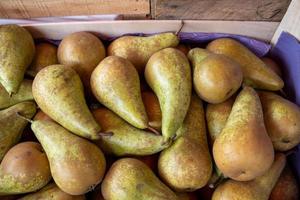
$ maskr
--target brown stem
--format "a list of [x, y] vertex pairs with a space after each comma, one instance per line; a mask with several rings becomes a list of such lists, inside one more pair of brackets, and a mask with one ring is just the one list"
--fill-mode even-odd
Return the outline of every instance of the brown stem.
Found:
[[99, 132], [98, 135], [102, 137], [109, 137], [113, 136], [113, 132]]
[[145, 129], [150, 131], [157, 135], [161, 135], [160, 132], [157, 131], [157, 130], [150, 126], [149, 126]]
[[183, 20], [181, 20], [181, 25], [179, 29], [175, 32], [175, 35], [178, 36], [184, 26], [184, 24], [185, 24]]
[[23, 119], [29, 122], [29, 123], [33, 123], [34, 121], [22, 115], [18, 112], [16, 112], [17, 116], [18, 116]]

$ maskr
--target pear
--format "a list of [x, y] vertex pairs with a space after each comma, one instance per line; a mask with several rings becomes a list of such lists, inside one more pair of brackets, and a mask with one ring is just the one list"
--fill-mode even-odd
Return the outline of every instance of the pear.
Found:
[[294, 173], [293, 172], [291, 168], [287, 162], [286, 166], [280, 176], [270, 195], [269, 200], [283, 200], [281, 199], [290, 200], [299, 200], [300, 198], [299, 184], [298, 183]]
[[184, 44], [180, 43], [180, 44], [176, 46], [176, 49], [180, 50], [180, 51], [186, 55], [187, 55], [191, 48], [189, 48], [191, 47], [186, 44]]
[[34, 100], [33, 98], [32, 91], [32, 81], [30, 80], [23, 80], [23, 82], [21, 83], [19, 91], [11, 96], [10, 96], [2, 85], [0, 85], [0, 109], [3, 109], [14, 105], [21, 102], [25, 101]]
[[227, 38], [220, 38], [222, 39], [217, 39], [208, 44], [207, 49], [210, 51], [218, 54], [222, 54], [232, 59], [238, 63], [241, 67], [243, 71], [244, 81], [245, 84], [251, 86], [255, 88], [268, 90], [275, 91], [282, 89], [284, 85], [284, 83], [280, 77], [274, 72], [264, 64], [264, 62], [260, 59], [253, 53], [243, 45], [237, 41], [233, 39]]
[[37, 44], [35, 47], [36, 51], [35, 55], [31, 64], [27, 70], [26, 74], [27, 74], [32, 77], [35, 77], [38, 72], [42, 69], [50, 65], [58, 64], [57, 53], [57, 47], [54, 45], [49, 43], [44, 42]]
[[86, 199], [84, 195], [75, 196], [68, 194], [64, 192], [58, 187], [57, 187], [55, 183], [51, 183], [46, 186], [39, 191], [34, 193], [29, 194], [19, 199], [20, 200], [84, 200]]
[[198, 200], [197, 196], [195, 192], [189, 192], [187, 193], [177, 193], [178, 199], [181, 200]]
[[49, 163], [47, 157], [42, 148], [41, 145], [35, 142], [24, 142], [20, 143], [9, 150], [3, 159], [0, 165], [0, 196], [4, 195], [19, 194], [31, 192], [38, 190], [46, 185], [51, 179], [51, 175], [49, 167]]
[[250, 181], [241, 182], [233, 180], [229, 180], [219, 186], [215, 191], [213, 195], [212, 200], [268, 200], [273, 187], [274, 187], [286, 163], [286, 158], [284, 154], [278, 154], [275, 155], [275, 160], [270, 169], [264, 174]]
[[85, 87], [89, 90], [90, 84], [90, 80], [91, 74], [95, 68], [100, 62], [100, 61], [104, 59], [106, 54], [104, 45], [101, 40], [91, 33], [87, 32], [78, 32], [65, 36], [59, 45], [57, 54], [59, 62], [60, 63], [73, 68], [79, 75]]
[[176, 132], [182, 124], [189, 107], [192, 89], [191, 72], [190, 66], [188, 61], [184, 54], [178, 50], [173, 48], [168, 48], [161, 50], [151, 56], [146, 66], [145, 73], [145, 77], [147, 82], [157, 96], [158, 97], [162, 113], [162, 133], [166, 140], [168, 140], [176, 137]]
[[274, 149], [280, 151], [286, 151], [291, 149], [300, 143], [300, 109], [297, 105], [286, 99], [282, 97], [271, 92], [258, 92], [262, 103], [265, 125], [268, 133], [273, 143]]
[[149, 91], [144, 91], [146, 92], [142, 92], [142, 99], [148, 116], [149, 122], [150, 127], [154, 128], [158, 131], [160, 132], [161, 131], [162, 115], [158, 99], [154, 93]]
[[192, 49], [188, 52], [187, 56], [190, 61], [192, 65], [191, 65], [193, 69], [193, 71], [194, 71], [196, 64], [199, 63], [209, 56], [214, 54], [206, 49], [198, 48], [194, 48]]
[[195, 96], [192, 96], [191, 103], [189, 110], [181, 128], [178, 131], [177, 136], [183, 135], [179, 138], [168, 148], [161, 152], [158, 162], [158, 170], [161, 178], [172, 188], [177, 191], [194, 191], [206, 185], [212, 174], [212, 162], [207, 143], [204, 112], [201, 100]]
[[213, 153], [216, 164], [223, 174], [228, 177], [238, 181], [248, 181], [264, 174], [269, 169], [273, 162], [274, 158], [274, 151], [271, 140], [268, 135], [264, 124], [261, 104], [258, 96], [254, 89], [250, 87], [245, 87], [237, 97], [231, 111], [225, 126], [220, 134], [216, 139], [213, 146]]
[[152, 154], [154, 155], [143, 156], [139, 156], [133, 157], [145, 163], [152, 171], [156, 173], [157, 171], [157, 166], [158, 158], [159, 154]]
[[35, 100], [43, 112], [51, 118], [75, 134], [90, 139], [99, 139], [100, 135], [99, 133], [101, 129], [93, 117], [86, 104], [85, 98], [84, 97], [83, 86], [79, 77], [76, 72], [72, 69], [63, 65], [51, 65], [41, 70], [36, 76], [33, 82], [32, 92]]
[[[217, 104], [215, 103], [220, 103], [226, 100], [231, 96], [238, 90], [242, 83], [243, 78], [243, 74], [240, 66], [236, 62], [225, 56], [216, 54], [211, 54], [206, 57], [202, 59], [203, 55], [203, 51], [199, 48], [195, 48], [189, 52], [188, 56], [193, 66], [193, 81], [195, 90], [199, 97], [207, 102]], [[201, 58], [196, 58], [199, 56]]]
[[129, 123], [138, 128], [143, 129], [148, 128], [148, 120], [144, 105], [143, 104], [141, 96], [140, 85], [139, 77], [137, 72], [133, 65], [127, 60], [123, 58], [116, 56], [109, 56], [102, 61], [96, 68], [93, 72], [91, 78], [91, 86], [93, 93], [100, 103], [101, 103], [124, 119]]
[[178, 199], [175, 193], [160, 181], [151, 170], [148, 166], [141, 161], [131, 158], [122, 158], [114, 163], [109, 170], [106, 175], [101, 186], [101, 189], [104, 199], [111, 200], [142, 200], [146, 199], [165, 200], [176, 200]]
[[35, 48], [33, 39], [29, 32], [24, 28], [20, 26], [16, 25], [0, 25], [0, 58], [1, 56], [0, 65], [0, 82], [3, 86], [10, 96], [18, 92], [21, 84], [23, 80], [24, 76], [26, 70], [30, 64], [34, 56], [35, 52]]
[[282, 77], [282, 71], [280, 66], [272, 59], [268, 57], [263, 57], [262, 60], [268, 68], [272, 69], [279, 77]]
[[162, 136], [156, 135], [150, 132], [139, 129], [136, 128], [127, 123], [121, 118], [109, 110], [105, 108], [100, 108], [93, 111], [94, 116], [105, 132], [113, 132], [113, 135], [108, 137], [104, 137], [99, 140], [95, 141], [97, 145], [101, 147], [106, 154], [112, 154], [116, 156], [133, 155], [150, 155], [159, 152], [169, 146], [169, 143], [164, 143], [164, 139]]
[[168, 47], [176, 47], [179, 43], [179, 38], [173, 33], [162, 33], [146, 37], [134, 36], [124, 36], [119, 38], [115, 40], [109, 45], [107, 50], [109, 55], [113, 55], [122, 57], [129, 60], [136, 68], [139, 73], [142, 74], [146, 65], [146, 64], [151, 56], [158, 51]]
[[206, 117], [207, 125], [210, 141], [211, 147], [218, 136], [219, 136], [226, 124], [228, 118], [231, 112], [233, 104], [235, 100], [235, 96], [232, 96], [232, 97], [225, 101], [221, 103], [217, 104], [207, 104], [206, 111]]
[[93, 189], [96, 185], [100, 183], [104, 175], [106, 163], [103, 153], [96, 145], [86, 140], [71, 133], [61, 126], [53, 121], [39, 120], [32, 122], [31, 127], [35, 135], [43, 147], [49, 160], [51, 173], [55, 182], [61, 190], [72, 195], [81, 195], [88, 192]]
[[0, 138], [0, 162], [4, 156], [9, 149], [19, 141], [23, 132], [23, 131], [27, 124], [27, 121], [23, 120], [16, 114], [19, 113], [23, 115], [28, 118], [32, 118], [36, 112], [36, 108], [35, 103], [31, 102], [24, 102], [15, 105], [4, 110], [0, 111], [0, 131], [1, 129]]
[[43, 120], [54, 121], [52, 119], [41, 110], [39, 110], [36, 114], [33, 119], [36, 120]]

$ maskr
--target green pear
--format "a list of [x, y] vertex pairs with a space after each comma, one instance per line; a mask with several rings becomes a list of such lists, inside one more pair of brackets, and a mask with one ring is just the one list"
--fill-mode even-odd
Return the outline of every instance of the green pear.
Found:
[[164, 139], [161, 135], [156, 135], [150, 132], [135, 128], [109, 110], [105, 108], [100, 108], [93, 111], [94, 116], [105, 132], [113, 132], [113, 136], [104, 137], [99, 140], [95, 141], [97, 145], [101, 147], [104, 152], [118, 156], [131, 155], [150, 155], [159, 152], [169, 146], [169, 143], [164, 143]]
[[187, 59], [183, 53], [176, 49], [172, 48], [167, 48], [162, 50], [161, 50], [151, 56], [146, 66], [145, 73], [145, 77], [147, 82], [157, 96], [158, 97], [162, 113], [162, 133], [166, 140], [168, 140], [176, 137], [176, 132], [182, 124], [183, 122], [189, 107], [192, 89], [191, 71], [189, 63]]
[[81, 195], [88, 192], [93, 189], [96, 185], [100, 183], [104, 175], [106, 163], [103, 153], [96, 145], [83, 138], [74, 135], [58, 124], [52, 121], [42, 120], [32, 121], [31, 127], [36, 137], [43, 147], [49, 160], [51, 173], [55, 182], [61, 190], [72, 195]]
[[23, 132], [23, 131], [27, 124], [27, 121], [19, 117], [17, 113], [19, 113], [28, 118], [32, 118], [34, 115], [36, 111], [36, 107], [35, 103], [31, 102], [24, 102], [15, 105], [4, 110], [0, 111], [0, 131], [1, 129], [0, 138], [0, 162], [4, 156], [9, 149], [19, 141]]
[[34, 98], [41, 110], [51, 118], [75, 134], [90, 139], [99, 139], [100, 135], [99, 133], [101, 129], [97, 122], [96, 122], [87, 106], [84, 96], [83, 85], [77, 73], [72, 69], [63, 65], [51, 65], [41, 70], [36, 76], [33, 82], [32, 91]]
[[127, 60], [123, 58], [116, 56], [109, 56], [104, 59], [96, 68], [93, 72], [91, 76], [91, 86], [93, 93], [98, 100], [98, 101], [117, 114], [129, 123], [138, 128], [143, 129], [148, 128], [148, 120], [144, 105], [143, 104], [141, 94], [139, 77], [137, 72], [133, 65]]
[[248, 181], [264, 174], [269, 169], [273, 162], [274, 158], [274, 151], [271, 139], [269, 137], [264, 124], [262, 108], [258, 95], [252, 87], [245, 87], [237, 97], [231, 111], [225, 126], [220, 134], [216, 139], [213, 146], [213, 155], [217, 166], [225, 176], [238, 181]]
[[233, 104], [235, 100], [235, 96], [232, 96], [232, 97], [225, 101], [221, 103], [217, 104], [207, 104], [206, 111], [206, 117], [207, 125], [209, 136], [211, 147], [218, 136], [219, 136], [226, 124], [228, 118], [231, 112]]
[[158, 51], [165, 48], [170, 47], [176, 47], [179, 43], [179, 38], [173, 33], [162, 33], [151, 36], [146, 37], [134, 36], [124, 36], [117, 39], [112, 42], [109, 46], [107, 50], [109, 55], [113, 55], [122, 57], [129, 60], [136, 68], [141, 75], [144, 71], [146, 64], [151, 56]]
[[2, 85], [0, 85], [0, 109], [6, 108], [21, 102], [31, 100], [35, 100], [33, 99], [32, 90], [32, 81], [30, 80], [23, 80], [23, 81], [21, 84], [18, 92], [10, 96]]
[[64, 192], [58, 187], [57, 187], [55, 183], [51, 183], [46, 186], [39, 191], [34, 193], [29, 194], [17, 200], [84, 200], [86, 199], [84, 195], [75, 196], [68, 194]]
[[141, 161], [131, 158], [123, 158], [116, 161], [111, 167], [107, 173], [105, 177], [101, 186], [101, 189], [104, 199], [111, 200], [146, 200], [150, 199], [161, 200], [176, 200], [178, 199], [176, 194], [159, 180], [148, 166]]
[[50, 171], [49, 164], [47, 157], [43, 150], [41, 145], [35, 142], [24, 142], [18, 144], [12, 148], [7, 152], [0, 165], [0, 196], [4, 195], [19, 194], [33, 192], [45, 186], [51, 179], [51, 175]]
[[44, 42], [37, 44], [35, 47], [36, 51], [35, 55], [31, 64], [27, 70], [26, 74], [27, 74], [32, 77], [35, 77], [38, 72], [42, 69], [50, 65], [58, 64], [57, 51], [57, 47], [54, 45], [49, 43]]
[[206, 51], [199, 48], [195, 48], [190, 51], [188, 55], [189, 59], [192, 63], [194, 69], [193, 72], [193, 83], [195, 90], [199, 97], [207, 102], [216, 104], [224, 101], [231, 97], [240, 87], [242, 83], [243, 78], [243, 74], [241, 68], [238, 63], [227, 57], [223, 55], [216, 54], [210, 53], [208, 56]]
[[204, 111], [201, 100], [195, 96], [192, 96], [191, 103], [189, 110], [183, 124], [178, 131], [177, 135], [183, 135], [175, 141], [170, 147], [161, 152], [158, 162], [158, 170], [161, 178], [172, 188], [177, 191], [183, 192], [184, 191], [194, 191], [205, 186], [210, 178], [212, 173], [212, 163], [207, 141], [206, 134]]
[[59, 63], [63, 64], [66, 66], [71, 67], [77, 72], [81, 79], [86, 89], [89, 90], [90, 88], [90, 78], [93, 71], [100, 62], [104, 59], [106, 54], [104, 45], [100, 39], [93, 34], [88, 32], [75, 32], [64, 37], [60, 44], [58, 48], [57, 56], [58, 56]]
[[300, 198], [300, 188], [297, 180], [295, 174], [294, 174], [292, 169], [289, 165], [288, 163], [287, 163], [276, 184], [272, 190], [271, 194], [270, 195], [269, 200], [283, 200], [281, 199], [290, 200], [299, 200]]
[[19, 88], [24, 77], [25, 72], [28, 67], [32, 61], [35, 53], [35, 48], [33, 39], [29, 32], [24, 28], [20, 26], [16, 25], [0, 25], [0, 58], [1, 56], [0, 65], [0, 82], [3, 86], [10, 96], [18, 92]]
[[293, 148], [300, 143], [300, 109], [297, 105], [286, 99], [282, 97], [271, 92], [258, 92], [262, 103], [265, 125], [268, 133], [273, 143], [274, 149], [278, 151], [285, 151], [289, 150]]
[[275, 160], [271, 167], [267, 172], [251, 181], [246, 181], [242, 182], [233, 180], [229, 180], [217, 187], [213, 195], [212, 200], [268, 200], [273, 187], [274, 187], [281, 173], [285, 166], [286, 162], [286, 158], [284, 154], [278, 154], [275, 155]]
[[207, 49], [213, 53], [222, 54], [232, 59], [238, 63], [241, 67], [243, 71], [244, 81], [245, 84], [259, 89], [271, 90], [274, 91], [279, 90], [283, 88], [284, 84], [283, 80], [272, 70], [266, 66], [266, 64], [253, 53], [243, 45], [237, 41], [233, 39], [227, 38], [220, 38], [222, 39], [217, 39], [208, 44]]

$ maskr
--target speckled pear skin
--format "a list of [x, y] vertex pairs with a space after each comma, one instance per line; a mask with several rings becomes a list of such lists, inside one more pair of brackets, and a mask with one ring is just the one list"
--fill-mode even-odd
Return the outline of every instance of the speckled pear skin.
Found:
[[27, 68], [26, 74], [27, 74], [32, 77], [36, 77], [34, 76], [42, 69], [50, 65], [58, 64], [57, 51], [57, 47], [54, 45], [49, 43], [43, 42], [44, 43], [40, 43], [35, 46], [36, 52], [32, 62], [28, 69]]
[[75, 134], [90, 139], [95, 140], [100, 138], [99, 133], [101, 129], [98, 123], [96, 122], [87, 106], [84, 96], [83, 85], [77, 73], [72, 69], [63, 65], [51, 65], [41, 70], [36, 76], [33, 82], [32, 92], [35, 100], [43, 112], [51, 118]]
[[190, 107], [183, 124], [177, 132], [179, 138], [168, 148], [161, 152], [158, 162], [158, 169], [160, 176], [165, 183], [175, 190], [180, 192], [187, 191], [194, 191], [206, 185], [212, 174], [212, 162], [208, 146], [206, 134], [205, 116], [201, 100], [197, 96], [192, 96]]
[[49, 184], [43, 188], [41, 190], [34, 193], [29, 194], [19, 199], [20, 200], [86, 200], [85, 196], [83, 195], [75, 196], [68, 194], [64, 192], [58, 187], [57, 187], [55, 183], [50, 183], [52, 184]]
[[22, 27], [17, 25], [1, 25], [0, 28], [0, 82], [9, 94], [13, 94], [18, 92], [20, 85], [23, 80], [24, 76], [26, 70], [30, 64], [33, 58], [35, 53], [35, 49], [34, 42], [32, 37], [28, 31]]
[[43, 187], [51, 180], [51, 176], [48, 159], [42, 148], [40, 144], [35, 142], [24, 142], [18, 144], [9, 150], [2, 161], [0, 165], [0, 196], [5, 195], [20, 194], [32, 192], [39, 190]]
[[138, 129], [132, 126], [111, 111], [105, 108], [100, 108], [93, 111], [94, 116], [105, 132], [113, 132], [113, 135], [108, 137], [104, 137], [94, 142], [107, 154], [112, 154], [116, 156], [133, 155], [151, 155], [161, 151], [166, 148], [171, 144], [167, 143], [164, 143], [164, 138], [151, 132]]
[[162, 133], [166, 140], [176, 137], [176, 132], [183, 122], [189, 107], [192, 89], [192, 85], [191, 70], [189, 63], [186, 57], [183, 53], [176, 49], [172, 48], [166, 48], [152, 55], [147, 64], [145, 71], [145, 77], [147, 82], [157, 96], [159, 100], [160, 105], [162, 112]]
[[28, 122], [20, 117], [15, 113], [19, 113], [23, 116], [27, 118], [32, 118], [34, 115], [36, 111], [36, 106], [34, 102], [23, 102], [18, 104], [17, 104], [6, 109], [0, 111], [0, 128], [1, 132], [0, 137], [0, 163], [4, 156], [7, 151], [20, 140], [22, 133]]
[[270, 92], [264, 92], [260, 91], [259, 94], [262, 104], [264, 116], [265, 125], [268, 133], [273, 143], [274, 149], [278, 151], [287, 151], [291, 149], [300, 143], [300, 110], [298, 106], [290, 101], [274, 93]]
[[205, 59], [206, 58], [210, 55], [214, 54], [206, 49], [198, 48], [194, 48], [192, 49], [188, 52], [187, 56], [190, 61], [192, 65], [191, 65], [194, 71], [196, 64], [197, 63], [198, 63]]
[[9, 94], [1, 84], [0, 87], [0, 109], [3, 109], [11, 106], [24, 101], [34, 100], [32, 93], [32, 81], [30, 80], [26, 80], [24, 79], [20, 86], [19, 91], [11, 96], [9, 96]]
[[247, 181], [243, 182], [233, 180], [229, 180], [223, 183], [215, 190], [213, 195], [212, 200], [268, 200], [272, 190], [276, 183], [281, 173], [285, 166], [286, 162], [286, 158], [284, 154], [279, 153], [275, 155], [275, 160], [271, 167], [267, 172], [251, 181]]
[[273, 162], [274, 158], [274, 151], [271, 139], [268, 135], [264, 123], [262, 107], [258, 95], [252, 87], [244, 87], [237, 97], [233, 105], [232, 110], [227, 120], [226, 124], [221, 133], [216, 139], [213, 146], [213, 155], [217, 166], [225, 176], [238, 181], [248, 181], [264, 174], [269, 169]]
[[139, 73], [143, 75], [146, 64], [151, 56], [156, 52], [162, 49], [169, 47], [176, 47], [179, 43], [179, 38], [173, 33], [163, 33], [150, 36], [146, 37], [134, 36], [124, 36], [117, 39], [112, 42], [108, 47], [107, 51], [109, 55], [113, 55], [122, 57], [129, 60], [136, 68]]
[[51, 173], [54, 180], [60, 189], [69, 194], [74, 195], [81, 195], [88, 192], [93, 189], [96, 185], [100, 183], [104, 175], [106, 164], [105, 158], [101, 150], [94, 144], [83, 138], [76, 136], [58, 124], [52, 121], [40, 120], [32, 122], [31, 126], [32, 130], [45, 151], [49, 161]]
[[113, 111], [129, 123], [137, 128], [144, 129], [148, 127], [148, 119], [142, 99], [141, 94], [139, 77], [137, 72], [133, 65], [127, 60], [123, 58], [116, 56], [109, 56], [104, 59], [96, 68], [93, 72], [91, 78], [91, 86], [93, 93], [100, 103], [104, 105], [108, 108]]
[[243, 45], [237, 41], [229, 38], [220, 38], [222, 39], [217, 39], [208, 44], [207, 49], [213, 53], [222, 54], [230, 58], [239, 63], [243, 71], [244, 79], [244, 83], [255, 88], [268, 90], [275, 91], [282, 89], [284, 85], [283, 81], [276, 73], [266, 66], [264, 62]]
[[104, 199], [111, 200], [147, 200], [151, 199], [156, 200], [179, 200], [176, 194], [158, 179], [149, 167], [141, 161], [133, 158], [123, 158], [116, 161], [111, 167], [107, 173], [105, 177], [101, 186], [101, 189]]

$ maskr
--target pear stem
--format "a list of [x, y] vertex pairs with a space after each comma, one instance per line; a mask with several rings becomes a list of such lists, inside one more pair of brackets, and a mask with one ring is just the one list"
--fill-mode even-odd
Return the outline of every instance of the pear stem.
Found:
[[30, 123], [33, 123], [34, 121], [22, 115], [18, 112], [16, 112], [17, 116], [18, 116], [23, 119]]
[[102, 137], [108, 137], [113, 136], [113, 132], [99, 132], [98, 135]]
[[150, 126], [149, 126], [145, 129], [150, 131], [157, 135], [161, 135], [160, 132], [157, 131], [157, 130]]
[[226, 179], [224, 175], [222, 173], [215, 181], [209, 184], [209, 188], [213, 188], [211, 189], [218, 187], [218, 185], [219, 185], [224, 181], [222, 180]]
[[184, 24], [185, 24], [183, 20], [181, 20], [181, 25], [179, 29], [175, 32], [175, 35], [178, 36], [184, 26]]

